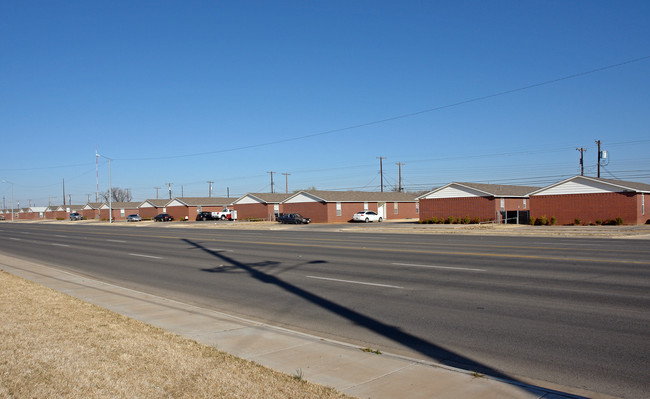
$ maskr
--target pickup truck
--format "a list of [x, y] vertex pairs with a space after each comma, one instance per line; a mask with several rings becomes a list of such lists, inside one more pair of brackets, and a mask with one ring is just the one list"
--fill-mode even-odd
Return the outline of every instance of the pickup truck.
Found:
[[204, 220], [202, 221], [209, 220], [237, 220], [237, 211], [228, 208], [224, 208], [221, 212], [201, 212], [197, 214], [196, 221]]

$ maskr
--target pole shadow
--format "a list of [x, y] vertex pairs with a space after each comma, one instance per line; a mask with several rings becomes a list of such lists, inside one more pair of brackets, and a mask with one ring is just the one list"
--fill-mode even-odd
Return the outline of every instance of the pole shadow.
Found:
[[[265, 284], [272, 284], [296, 296], [378, 334], [403, 345], [427, 357], [445, 365], [494, 377], [514, 384], [523, 390], [536, 394], [540, 391], [553, 392], [567, 396], [565, 393], [522, 383], [513, 377], [489, 366], [444, 348], [407, 332], [398, 327], [387, 324], [360, 313], [343, 305], [317, 295], [258, 269], [257, 267], [269, 266], [279, 264], [275, 262], [261, 262], [253, 264], [247, 264], [239, 262], [233, 258], [228, 256], [222, 251], [213, 251], [199, 244], [187, 239], [181, 239], [187, 243], [225, 262], [230, 263], [229, 270], [242, 270], [246, 272], [253, 278]], [[221, 272], [227, 270], [200, 269], [207, 272]], [[589, 399], [581, 396], [569, 395], [568, 397], [576, 399]]]

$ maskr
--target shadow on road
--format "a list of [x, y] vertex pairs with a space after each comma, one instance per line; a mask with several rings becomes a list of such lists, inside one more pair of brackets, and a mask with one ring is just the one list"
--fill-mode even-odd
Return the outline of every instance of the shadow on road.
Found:
[[[392, 340], [442, 364], [471, 371], [476, 372], [512, 382], [519, 385], [517, 379], [491, 367], [451, 351], [404, 331], [398, 327], [387, 324], [360, 313], [341, 304], [336, 303], [285, 281], [275, 276], [268, 274], [261, 270], [269, 266], [277, 265], [277, 262], [260, 262], [252, 264], [247, 264], [239, 262], [222, 251], [213, 251], [199, 244], [187, 239], [182, 239], [187, 243], [229, 264], [227, 268], [223, 266], [202, 270], [208, 272], [224, 272], [228, 270], [234, 270], [245, 271], [253, 278], [265, 284], [272, 284], [294, 295], [380, 335]], [[519, 388], [538, 395], [540, 390], [526, 384]], [[569, 396], [573, 398], [582, 398], [578, 396]]]

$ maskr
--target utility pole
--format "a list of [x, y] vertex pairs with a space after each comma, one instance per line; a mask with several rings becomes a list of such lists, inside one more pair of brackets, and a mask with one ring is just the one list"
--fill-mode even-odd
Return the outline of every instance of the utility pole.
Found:
[[213, 181], [207, 181], [207, 182], [209, 185], [209, 196], [211, 199], [212, 195], [212, 184], [215, 182]]
[[161, 188], [159, 187], [153, 187], [156, 191], [156, 199], [158, 199], [158, 190]]
[[87, 203], [90, 203], [90, 198], [91, 194], [87, 194]]
[[227, 198], [230, 198], [229, 187], [227, 187]]
[[63, 178], [63, 204], [64, 208], [66, 204], [65, 197], [66, 197], [65, 190], [65, 182]]
[[[68, 194], [68, 200], [69, 198], [68, 205], [72, 205], [71, 196], [71, 194]], [[65, 204], [64, 205], [65, 207]], [[31, 208], [31, 205], [30, 206]]]
[[170, 182], [165, 184], [168, 184], [169, 198], [171, 201], [172, 197], [172, 193], [171, 186], [173, 183]]
[[583, 153], [587, 151], [587, 149], [580, 147], [575, 149], [578, 151], [580, 151], [580, 162], [581, 172], [581, 176], [584, 176], [584, 166], [583, 157]]
[[399, 179], [398, 192], [402, 192], [403, 188], [402, 187], [401, 170], [401, 166], [405, 165], [406, 164], [402, 163], [399, 162], [395, 164], [397, 164], [399, 168]]
[[277, 172], [270, 171], [268, 172], [271, 176], [271, 193], [274, 193], [274, 189], [273, 174]]
[[31, 199], [28, 199], [29, 204], [29, 208], [31, 208]]
[[285, 175], [285, 193], [289, 194], [288, 193], [288, 176], [291, 174], [287, 173], [283, 173], [281, 174]]
[[185, 197], [184, 196], [184, 185], [181, 185], [181, 198]]
[[600, 178], [600, 164], [601, 150], [600, 148], [601, 142], [600, 140], [596, 140], [597, 146], [598, 146], [597, 161], [597, 177]]
[[381, 192], [383, 192], [383, 162], [382, 164], [383, 159], [386, 159], [386, 157], [381, 157], [375, 157], [380, 160], [380, 169], [381, 187]]

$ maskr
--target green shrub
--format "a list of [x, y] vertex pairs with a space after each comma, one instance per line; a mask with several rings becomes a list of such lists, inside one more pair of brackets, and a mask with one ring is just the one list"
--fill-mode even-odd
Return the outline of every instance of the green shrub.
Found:
[[623, 223], [623, 219], [621, 217], [617, 217], [615, 221], [615, 224], [618, 225], [622, 225]]
[[602, 225], [603, 223], [604, 222], [600, 219], [597, 219], [595, 223], [597, 224], [595, 225]]
[[574, 225], [581, 225], [582, 223], [581, 219], [577, 218], [575, 218], [574, 221]]
[[551, 225], [555, 225], [557, 222], [557, 218], [553, 217], [551, 217], [550, 222]]
[[548, 225], [548, 219], [546, 215], [544, 215], [542, 216], [536, 220], [535, 225]]
[[455, 223], [455, 217], [451, 216], [449, 216], [445, 222], [445, 224], [451, 224]]
[[480, 218], [478, 217], [476, 217], [472, 219], [470, 223], [473, 224], [479, 224], [480, 222]]
[[469, 216], [467, 216], [463, 219], [463, 223], [466, 224], [470, 224], [471, 220]]
[[537, 219], [533, 217], [531, 217], [529, 223], [531, 225], [536, 225], [537, 223]]
[[59, 220], [63, 220], [66, 218], [61, 217], [57, 217], [56, 220], [61, 221]]

